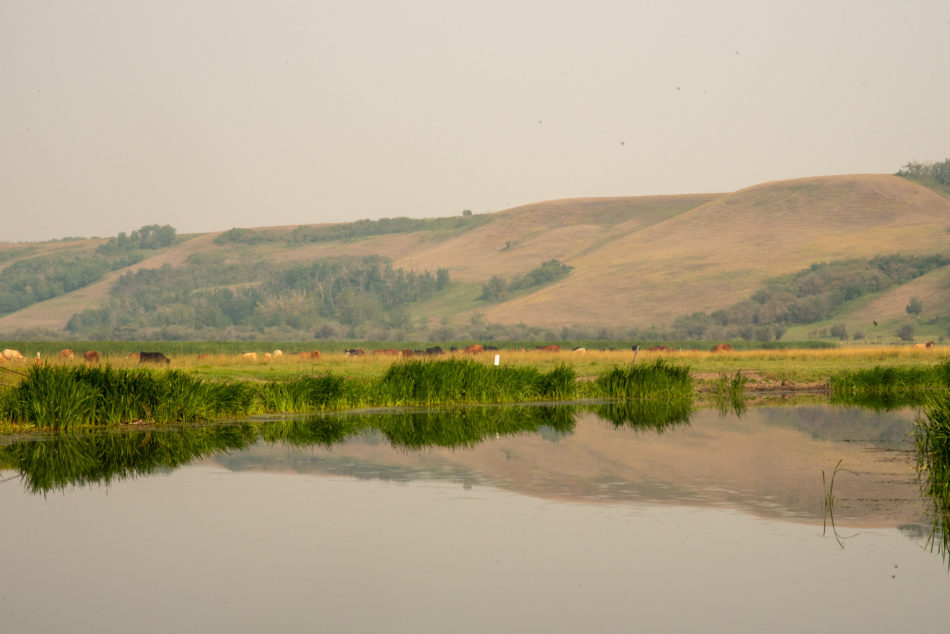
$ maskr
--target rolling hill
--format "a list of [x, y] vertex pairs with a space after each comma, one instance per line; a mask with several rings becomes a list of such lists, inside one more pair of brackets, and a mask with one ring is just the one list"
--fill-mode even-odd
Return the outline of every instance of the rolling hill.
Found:
[[[122, 275], [164, 266], [173, 268], [260, 264], [270, 271], [331, 259], [377, 256], [394, 269], [422, 274], [444, 269], [452, 280], [450, 286], [406, 306], [409, 322], [399, 332], [425, 335], [425, 327], [460, 332], [474, 319], [487, 324], [522, 324], [555, 330], [565, 326], [664, 331], [681, 315], [721, 310], [751, 297], [771, 278], [791, 274], [815, 264], [896, 254], [950, 256], [950, 198], [901, 177], [889, 175], [843, 175], [765, 183], [731, 193], [669, 196], [596, 198], [549, 201], [466, 218], [408, 222], [392, 227], [361, 221], [371, 231], [337, 238], [330, 232], [340, 226], [264, 227], [242, 231], [238, 239], [230, 232], [178, 236], [173, 246], [142, 252], [142, 259], [130, 267], [109, 272], [91, 284], [3, 314], [0, 301], [0, 335], [9, 338], [62, 332], [75, 314], [115, 305], [111, 290]], [[950, 314], [950, 269], [944, 267], [846, 305], [833, 317], [855, 330], [871, 321], [894, 324], [909, 318], [904, 309], [911, 295], [923, 300], [925, 311], [915, 323]], [[105, 238], [22, 244], [0, 244], [0, 279], [15, 263], [56, 254], [92, 254]], [[524, 275], [552, 258], [572, 268], [566, 277], [489, 302], [480, 298], [482, 288], [494, 275], [505, 280]], [[219, 279], [203, 290], [269, 285], [251, 278], [234, 279], [232, 285]], [[334, 319], [312, 317], [290, 334], [301, 334]], [[359, 336], [361, 331], [350, 326], [337, 332]], [[797, 326], [788, 335], [801, 336], [805, 329]]]

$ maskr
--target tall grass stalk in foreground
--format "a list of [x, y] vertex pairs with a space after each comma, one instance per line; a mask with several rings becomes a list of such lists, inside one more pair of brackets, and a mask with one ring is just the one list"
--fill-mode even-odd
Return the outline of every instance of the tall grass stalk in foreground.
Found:
[[915, 439], [918, 455], [918, 471], [920, 475], [922, 489], [933, 502], [934, 522], [929, 544], [932, 549], [935, 544], [950, 566], [950, 485], [950, 393], [945, 393], [931, 398], [928, 403], [917, 415]]

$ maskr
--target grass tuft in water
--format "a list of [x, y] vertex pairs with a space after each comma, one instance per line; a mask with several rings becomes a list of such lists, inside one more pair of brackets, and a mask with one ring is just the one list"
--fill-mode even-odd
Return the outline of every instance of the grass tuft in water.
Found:
[[650, 364], [633, 364], [623, 367], [617, 366], [597, 378], [593, 388], [596, 396], [611, 398], [649, 398], [663, 397], [690, 398], [692, 387], [688, 366], [676, 366], [659, 359]]

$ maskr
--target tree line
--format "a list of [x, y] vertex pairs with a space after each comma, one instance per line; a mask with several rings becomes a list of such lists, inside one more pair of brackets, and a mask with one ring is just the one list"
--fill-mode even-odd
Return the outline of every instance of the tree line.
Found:
[[123, 274], [117, 281], [106, 306], [73, 315], [66, 330], [77, 335], [95, 338], [137, 333], [173, 328], [193, 336], [207, 336], [209, 331], [227, 332], [238, 338], [253, 333], [268, 330], [313, 336], [321, 324], [336, 324], [349, 328], [368, 325], [394, 329], [407, 328], [410, 324], [409, 306], [445, 289], [450, 282], [448, 271], [444, 269], [419, 273], [395, 268], [379, 256], [329, 258], [301, 264], [279, 265], [266, 262], [229, 262], [215, 256], [195, 255], [179, 267], [166, 266]]
[[482, 292], [478, 299], [489, 301], [500, 301], [517, 292], [548, 284], [567, 276], [574, 268], [555, 259], [551, 259], [543, 263], [538, 267], [522, 275], [518, 275], [507, 280], [495, 274], [482, 288]]
[[763, 288], [749, 298], [730, 307], [709, 313], [695, 312], [676, 319], [672, 327], [672, 338], [703, 339], [746, 339], [764, 341], [781, 338], [788, 326], [813, 323], [831, 319], [846, 302], [902, 284], [931, 271], [950, 264], [950, 259], [941, 255], [917, 256], [896, 254], [876, 257], [869, 260], [856, 259], [816, 263], [796, 273], [768, 280]]

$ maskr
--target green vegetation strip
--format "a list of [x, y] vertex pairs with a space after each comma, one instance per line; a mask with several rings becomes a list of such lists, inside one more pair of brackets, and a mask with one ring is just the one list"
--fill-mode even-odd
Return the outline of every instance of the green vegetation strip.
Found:
[[934, 365], [905, 367], [877, 366], [873, 368], [853, 371], [839, 371], [832, 376], [829, 382], [832, 392], [833, 403], [845, 405], [852, 404], [890, 409], [902, 406], [918, 405], [924, 402], [934, 391], [950, 387], [950, 360]]
[[40, 428], [62, 429], [91, 424], [114, 424], [139, 421], [154, 423], [207, 421], [268, 413], [302, 412], [372, 406], [423, 406], [457, 404], [489, 404], [569, 400], [581, 397], [616, 398], [690, 398], [691, 386], [688, 369], [663, 362], [612, 369], [592, 383], [578, 382], [575, 369], [563, 363], [546, 372], [530, 366], [492, 366], [465, 358], [435, 361], [410, 361], [392, 364], [382, 377], [345, 379], [330, 372], [271, 381], [211, 381], [180, 370], [127, 369], [104, 367], [41, 365], [28, 368], [19, 383], [0, 392], [0, 420], [33, 424]]

